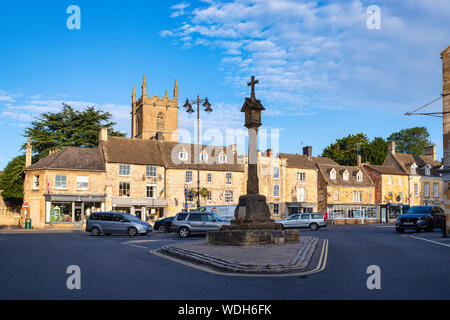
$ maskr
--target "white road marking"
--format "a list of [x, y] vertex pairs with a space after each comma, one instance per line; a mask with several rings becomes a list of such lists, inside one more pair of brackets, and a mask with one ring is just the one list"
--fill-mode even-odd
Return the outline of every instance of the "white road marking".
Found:
[[431, 240], [419, 237], [408, 235], [407, 237], [413, 238], [429, 242], [444, 246], [449, 247], [450, 247], [450, 245]]

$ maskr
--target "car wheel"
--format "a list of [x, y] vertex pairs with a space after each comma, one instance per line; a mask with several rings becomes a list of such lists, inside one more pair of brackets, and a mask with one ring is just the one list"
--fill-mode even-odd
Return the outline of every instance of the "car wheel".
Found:
[[137, 232], [137, 229], [133, 227], [130, 227], [128, 230], [129, 237], [130, 236], [136, 236]]
[[98, 227], [93, 227], [91, 230], [91, 235], [94, 236], [98, 236], [100, 235], [100, 231]]
[[318, 226], [316, 223], [312, 223], [310, 226], [310, 230], [315, 231], [317, 231], [319, 227]]
[[280, 229], [283, 230], [285, 229], [285, 226], [284, 225], [280, 223], [279, 226], [280, 224]]
[[167, 231], [167, 230], [166, 226], [162, 225], [160, 226], [159, 226], [158, 230], [163, 233]]
[[396, 231], [399, 233], [404, 233], [404, 229], [400, 228], [396, 228]]
[[180, 237], [182, 238], [186, 238], [190, 236], [190, 230], [188, 228], [182, 227], [181, 229], [180, 227], [179, 233], [178, 231]]

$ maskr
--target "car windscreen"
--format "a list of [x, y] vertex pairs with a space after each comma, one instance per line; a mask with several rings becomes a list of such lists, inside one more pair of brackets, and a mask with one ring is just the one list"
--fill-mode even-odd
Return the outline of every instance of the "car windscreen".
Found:
[[407, 210], [406, 214], [427, 214], [431, 213], [432, 209], [432, 207], [426, 206], [414, 206]]
[[215, 213], [211, 213], [211, 214], [217, 221], [221, 222], [225, 221], [221, 218], [216, 214]]

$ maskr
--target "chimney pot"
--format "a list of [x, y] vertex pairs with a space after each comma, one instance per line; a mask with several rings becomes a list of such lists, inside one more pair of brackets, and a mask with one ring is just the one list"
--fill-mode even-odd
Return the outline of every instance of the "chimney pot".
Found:
[[106, 127], [102, 127], [99, 134], [99, 141], [107, 141], [108, 139], [108, 129]]
[[267, 149], [266, 152], [267, 157], [272, 157], [272, 149]]
[[424, 152], [426, 156], [430, 156], [433, 160], [436, 160], [436, 146], [434, 145], [430, 146], [424, 148]]

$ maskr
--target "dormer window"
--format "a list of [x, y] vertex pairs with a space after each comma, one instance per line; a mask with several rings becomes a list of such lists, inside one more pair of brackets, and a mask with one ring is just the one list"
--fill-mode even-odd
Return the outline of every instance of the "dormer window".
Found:
[[223, 163], [227, 161], [227, 159], [226, 155], [222, 154], [220, 154], [219, 157], [219, 163]]
[[411, 166], [410, 170], [411, 174], [416, 174], [416, 170], [417, 166], [414, 162]]
[[180, 152], [179, 153], [179, 159], [183, 161], [187, 161], [188, 160], [188, 156], [187, 152], [183, 151], [182, 151]]
[[431, 174], [431, 167], [430, 165], [426, 165], [425, 168], [425, 174], [426, 176], [430, 176]]
[[358, 182], [362, 182], [363, 178], [362, 172], [360, 171], [359, 170], [356, 176], [356, 178]]
[[343, 179], [344, 181], [348, 181], [349, 179], [349, 173], [346, 169], [343, 174]]
[[200, 152], [200, 161], [203, 162], [207, 162], [208, 160], [208, 154], [206, 152], [202, 152], [201, 154]]
[[336, 180], [336, 170], [333, 168], [330, 172], [330, 179], [332, 180]]

